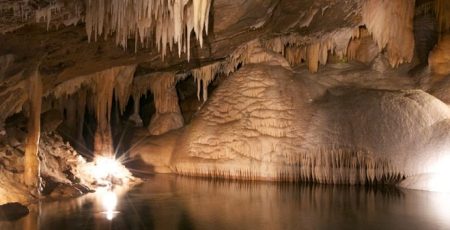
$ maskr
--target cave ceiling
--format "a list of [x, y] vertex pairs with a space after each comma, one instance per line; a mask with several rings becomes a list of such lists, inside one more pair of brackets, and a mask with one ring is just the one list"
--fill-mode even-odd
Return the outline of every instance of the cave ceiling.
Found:
[[[218, 72], [227, 75], [237, 70], [238, 66], [246, 63], [257, 63], [271, 58], [266, 55], [280, 54], [285, 57], [280, 65], [295, 65], [305, 61], [310, 72], [317, 72], [320, 65], [325, 65], [329, 59], [344, 61], [351, 58], [351, 40], [369, 36], [375, 55], [385, 50], [390, 66], [394, 67], [412, 60], [414, 48], [413, 26], [414, 4], [408, 0], [383, 1], [371, 0], [237, 0], [193, 0], [159, 1], [135, 0], [128, 2], [112, 0], [0, 0], [0, 121], [22, 110], [22, 106], [28, 99], [28, 79], [37, 72], [43, 84], [43, 97], [53, 95], [62, 88], [73, 85], [72, 79], [81, 82], [96, 82], [90, 78], [110, 69], [131, 66], [136, 85], [136, 77], [147, 76], [156, 73], [169, 73], [179, 76], [192, 75], [196, 80], [201, 79], [205, 88]], [[147, 8], [141, 6], [149, 3], [156, 4], [147, 17], [143, 19], [133, 14]], [[417, 2], [428, 12], [431, 1], [422, 0]], [[259, 48], [270, 52], [256, 52]], [[118, 15], [126, 15], [117, 20]]]
[[[212, 1], [210, 17], [210, 33], [205, 39], [205, 45], [201, 49], [197, 43], [192, 48], [192, 59], [188, 62], [184, 54], [179, 58], [176, 51], [169, 53], [164, 61], [154, 47], [140, 48], [136, 51], [132, 48], [124, 49], [116, 45], [112, 39], [100, 39], [96, 42], [88, 42], [85, 26], [83, 22], [84, 12], [84, 4], [80, 1], [57, 1], [58, 10], [53, 10], [49, 21], [44, 17], [38, 18], [44, 8], [54, 6], [48, 1], [43, 0], [31, 1], [14, 1], [2, 0], [0, 4], [1, 15], [0, 20], [0, 29], [2, 33], [0, 37], [0, 56], [9, 55], [14, 55], [14, 64], [4, 75], [3, 79], [13, 76], [24, 69], [30, 69], [39, 64], [40, 74], [52, 78], [45, 81], [48, 87], [76, 76], [83, 75], [120, 65], [138, 64], [146, 72], [174, 69], [181, 72], [216, 60], [223, 59], [239, 46], [255, 38], [269, 39], [276, 36], [294, 34], [304, 37], [319, 37], [340, 29], [354, 27], [361, 23], [361, 19], [358, 1], [354, 0], [345, 1], [325, 0], [317, 1], [307, 0], [303, 1], [289, 0], [239, 0], [235, 1], [217, 0]], [[25, 18], [16, 11], [26, 10], [28, 16]], [[129, 39], [129, 47], [134, 47], [134, 39]]]

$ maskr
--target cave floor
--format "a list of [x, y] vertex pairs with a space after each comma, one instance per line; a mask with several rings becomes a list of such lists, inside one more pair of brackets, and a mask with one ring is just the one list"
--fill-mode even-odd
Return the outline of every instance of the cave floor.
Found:
[[[15, 222], [0, 222], [0, 229], [301, 229], [450, 229], [450, 223], [448, 207], [450, 203], [449, 194], [398, 189], [394, 187], [367, 187], [297, 184], [280, 184], [261, 182], [252, 183], [210, 180], [166, 175], [157, 175], [146, 179], [145, 182], [132, 188], [110, 193], [103, 191], [77, 198], [60, 201], [44, 201], [32, 208], [29, 215]], [[38, 216], [37, 209], [41, 210]]]

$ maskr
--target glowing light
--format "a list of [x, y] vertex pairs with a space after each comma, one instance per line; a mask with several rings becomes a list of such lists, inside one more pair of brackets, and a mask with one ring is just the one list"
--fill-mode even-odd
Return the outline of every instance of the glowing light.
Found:
[[93, 161], [82, 165], [79, 169], [84, 173], [88, 175], [90, 179], [90, 183], [94, 185], [101, 186], [113, 187], [113, 185], [123, 185], [127, 184], [131, 180], [133, 180], [132, 174], [130, 173], [128, 169], [117, 160], [114, 157], [98, 156]]
[[121, 166], [114, 158], [110, 157], [97, 157], [94, 162], [95, 162], [95, 166], [92, 171], [93, 175], [96, 179], [104, 179], [111, 176], [115, 174]]
[[429, 182], [429, 186], [430, 190], [440, 192], [450, 192], [450, 157], [446, 157], [438, 162], [434, 167], [433, 171], [434, 171]]

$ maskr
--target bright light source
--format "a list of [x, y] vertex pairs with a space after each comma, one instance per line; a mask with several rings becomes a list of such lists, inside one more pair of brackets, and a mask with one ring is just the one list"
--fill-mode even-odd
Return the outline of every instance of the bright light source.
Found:
[[129, 170], [113, 157], [99, 156], [94, 159], [94, 161], [86, 164], [81, 167], [82, 171], [90, 176], [93, 184], [104, 186], [121, 185], [125, 184], [129, 182], [129, 180], [133, 178]]
[[94, 161], [95, 166], [92, 171], [93, 175], [96, 179], [105, 179], [116, 174], [116, 172], [119, 172], [122, 165], [116, 161], [113, 157], [106, 157], [100, 156], [102, 157], [96, 157]]
[[446, 157], [438, 162], [434, 167], [433, 170], [433, 174], [429, 182], [429, 189], [433, 191], [442, 192], [450, 192], [450, 157]]

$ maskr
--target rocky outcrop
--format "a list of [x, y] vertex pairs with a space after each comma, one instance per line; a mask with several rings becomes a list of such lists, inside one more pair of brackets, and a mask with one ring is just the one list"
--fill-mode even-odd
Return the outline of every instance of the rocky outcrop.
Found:
[[29, 211], [29, 209], [25, 206], [24, 206], [19, 203], [7, 203], [9, 204], [0, 205], [0, 221], [14, 221], [19, 219], [24, 216], [28, 215]]
[[[78, 196], [91, 190], [91, 185], [85, 181], [86, 176], [81, 173], [78, 167], [86, 163], [84, 159], [73, 150], [71, 146], [65, 143], [59, 135], [52, 133], [43, 133], [41, 136], [41, 142], [39, 146], [39, 155], [41, 163], [40, 171], [43, 181], [42, 195], [53, 194], [52, 197], [57, 197]], [[12, 202], [18, 202], [23, 204], [27, 204], [38, 198], [37, 194], [23, 184], [22, 176], [24, 171], [24, 148], [23, 144], [16, 146], [12, 146], [3, 140], [0, 146], [0, 157], [1, 161], [0, 166], [0, 204]], [[72, 190], [76, 190], [79, 192], [54, 192], [54, 190], [62, 190], [57, 187], [66, 187], [62, 191]]]

